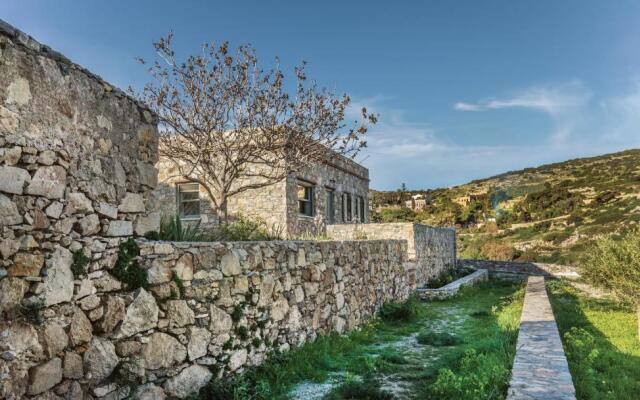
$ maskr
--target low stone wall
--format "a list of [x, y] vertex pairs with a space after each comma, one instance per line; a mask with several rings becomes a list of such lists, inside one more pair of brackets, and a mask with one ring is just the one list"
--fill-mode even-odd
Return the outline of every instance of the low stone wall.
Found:
[[455, 228], [438, 228], [422, 224], [408, 223], [375, 223], [371, 224], [339, 225], [327, 225], [327, 235], [333, 239], [345, 240], [364, 239], [393, 239], [408, 240], [408, 259], [416, 261], [416, 281], [418, 287], [424, 286], [429, 280], [437, 276], [445, 269], [456, 266], [456, 247]]
[[11, 375], [13, 391], [3, 392], [6, 398], [55, 393], [79, 400], [87, 393], [100, 398], [122, 398], [133, 393], [135, 398], [146, 394], [155, 399], [162, 396], [184, 397], [203, 386], [214, 376], [237, 372], [248, 366], [261, 364], [271, 349], [288, 350], [329, 331], [344, 332], [357, 327], [370, 318], [385, 301], [392, 299], [406, 299], [415, 288], [415, 274], [412, 263], [406, 262], [406, 241], [290, 242], [170, 243], [139, 240], [139, 265], [147, 271], [149, 288], [130, 291], [106, 270], [98, 270], [74, 282], [73, 301], [41, 310], [40, 320], [16, 319], [4, 325], [1, 342], [4, 373], [25, 372]]
[[422, 288], [416, 290], [417, 295], [424, 300], [433, 300], [437, 299], [442, 300], [456, 295], [463, 286], [472, 286], [480, 282], [486, 282], [489, 278], [488, 270], [481, 269], [456, 280], [442, 287], [436, 289]]
[[525, 277], [533, 275], [539, 275], [551, 277], [575, 279], [580, 277], [579, 269], [575, 267], [563, 265], [541, 263], [485, 260], [465, 259], [460, 259], [457, 264], [463, 267], [465, 266], [477, 269], [487, 269], [491, 275], [505, 278], [516, 277]]

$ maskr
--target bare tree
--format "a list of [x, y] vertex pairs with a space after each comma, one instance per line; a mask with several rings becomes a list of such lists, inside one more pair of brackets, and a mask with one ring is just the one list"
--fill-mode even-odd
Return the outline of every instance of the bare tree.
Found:
[[361, 113], [362, 119], [347, 126], [344, 120], [351, 101], [348, 95], [338, 96], [307, 79], [304, 62], [294, 69], [295, 85], [291, 85], [291, 95], [285, 88], [284, 76], [276, 59], [274, 68], [266, 71], [260, 68], [254, 48], [247, 45], [239, 46], [232, 55], [227, 42], [219, 46], [204, 43], [199, 54], [190, 56], [184, 61], [178, 61], [172, 45], [173, 34], [154, 43], [156, 57], [148, 69], [154, 81], [146, 85], [138, 97], [158, 114], [160, 125], [160, 156], [171, 163], [181, 179], [199, 184], [203, 187], [222, 220], [227, 221], [227, 199], [239, 193], [273, 184], [314, 163], [320, 163], [337, 154], [354, 157], [367, 144], [364, 139], [368, 125], [376, 123], [377, 116], [362, 108]]

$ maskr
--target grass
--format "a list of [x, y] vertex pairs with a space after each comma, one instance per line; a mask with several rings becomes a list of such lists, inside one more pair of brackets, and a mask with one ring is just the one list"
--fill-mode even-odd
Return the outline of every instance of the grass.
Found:
[[[234, 377], [213, 381], [201, 391], [198, 398], [240, 400], [287, 399], [293, 386], [304, 381], [319, 383], [327, 382], [332, 377], [341, 376], [342, 383], [334, 388], [324, 399], [363, 399], [380, 400], [393, 398], [381, 384], [383, 375], [405, 383], [410, 387], [412, 397], [418, 399], [504, 399], [514, 352], [522, 300], [521, 285], [503, 281], [491, 281], [472, 288], [466, 288], [454, 299], [427, 303], [411, 298], [405, 302], [391, 302], [382, 307], [380, 316], [358, 330], [342, 336], [331, 333], [286, 353], [273, 352], [265, 363]], [[441, 347], [416, 343], [416, 338], [428, 331], [437, 332], [442, 327], [455, 331], [455, 338], [452, 342], [437, 333], [435, 336], [450, 343]], [[458, 386], [447, 387], [451, 380], [471, 380], [472, 392]], [[396, 346], [400, 343], [409, 343], [408, 347]], [[478, 318], [469, 317], [473, 313], [480, 313]]]
[[640, 392], [640, 343], [637, 333], [637, 320], [634, 312], [608, 299], [595, 299], [586, 297], [565, 281], [549, 281], [547, 287], [558, 326], [562, 338], [578, 399], [601, 400], [614, 400], [637, 399]]

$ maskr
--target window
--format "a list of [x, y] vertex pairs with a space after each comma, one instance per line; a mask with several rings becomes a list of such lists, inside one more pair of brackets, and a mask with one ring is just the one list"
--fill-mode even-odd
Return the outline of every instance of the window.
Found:
[[352, 219], [352, 197], [350, 193], [343, 193], [342, 196], [342, 212], [343, 222], [350, 222]]
[[183, 184], [177, 184], [177, 190], [178, 210], [180, 218], [196, 218], [200, 217], [199, 183], [185, 183]]
[[335, 222], [335, 215], [334, 194], [334, 190], [332, 189], [327, 188], [326, 191], [326, 215], [327, 223], [330, 224], [334, 224]]
[[313, 186], [303, 183], [299, 182], [297, 186], [297, 195], [299, 208], [299, 212], [301, 215], [313, 217]]
[[364, 197], [360, 196], [358, 196], [359, 212], [359, 216], [360, 222], [364, 223], [365, 221], [365, 204]]

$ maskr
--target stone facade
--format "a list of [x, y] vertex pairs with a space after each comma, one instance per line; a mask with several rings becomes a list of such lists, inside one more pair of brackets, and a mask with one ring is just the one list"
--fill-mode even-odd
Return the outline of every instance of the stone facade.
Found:
[[[330, 162], [314, 165], [299, 174], [293, 174], [286, 179], [275, 184], [237, 194], [228, 200], [227, 208], [230, 215], [239, 214], [264, 221], [270, 229], [282, 233], [285, 238], [295, 238], [323, 234], [327, 225], [335, 223], [360, 223], [369, 221], [368, 194], [369, 185], [368, 170], [364, 167], [349, 159], [336, 154]], [[156, 166], [159, 171], [159, 185], [153, 194], [154, 202], [154, 210], [168, 216], [179, 214], [177, 185], [184, 182], [176, 177], [176, 167], [170, 162], [161, 159]], [[201, 227], [205, 229], [217, 224], [217, 216], [204, 188], [199, 187], [199, 216], [183, 217], [184, 221], [199, 221]], [[304, 215], [299, 212], [298, 195], [298, 183], [312, 188], [312, 215]], [[347, 193], [350, 197], [351, 207], [351, 218], [348, 217], [346, 207]], [[329, 212], [328, 199], [331, 192], [333, 197], [333, 212]]]
[[408, 253], [409, 259], [416, 262], [416, 278], [418, 287], [425, 285], [429, 280], [437, 276], [446, 269], [456, 266], [456, 249], [455, 228], [438, 228], [422, 224], [406, 223], [377, 223], [375, 224], [336, 225], [327, 227], [327, 234], [330, 238], [338, 240], [385, 239], [403, 239], [408, 241]]

